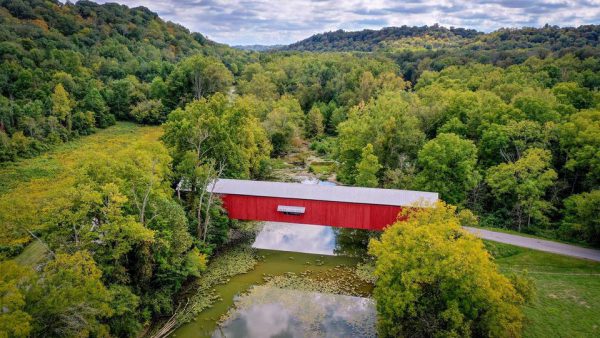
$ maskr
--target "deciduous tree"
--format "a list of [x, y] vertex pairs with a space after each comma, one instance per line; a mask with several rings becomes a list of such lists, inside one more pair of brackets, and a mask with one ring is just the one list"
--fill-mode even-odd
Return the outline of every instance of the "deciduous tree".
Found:
[[571, 196], [564, 201], [564, 209], [563, 230], [569, 237], [573, 236], [581, 239], [589, 243], [600, 245], [600, 218], [597, 216], [600, 215], [600, 190], [595, 190]]
[[553, 185], [558, 176], [550, 166], [551, 155], [549, 151], [537, 148], [530, 148], [517, 162], [503, 163], [488, 169], [486, 180], [499, 204], [507, 207], [511, 212], [517, 225], [517, 229], [521, 231], [522, 227], [529, 227], [533, 220], [542, 225], [548, 222], [545, 213], [551, 209], [551, 204], [543, 199], [548, 188]]
[[33, 271], [9, 260], [10, 261], [0, 261], [0, 305], [3, 309], [0, 312], [0, 336], [7, 337], [28, 337], [32, 328], [32, 317], [25, 311], [26, 301], [26, 295], [30, 288], [32, 283]]
[[306, 126], [306, 135], [310, 138], [318, 137], [323, 135], [324, 130], [323, 119], [323, 115], [318, 107], [314, 106], [308, 113], [306, 117], [305, 128]]
[[69, 97], [68, 93], [61, 84], [57, 84], [51, 97], [52, 103], [52, 114], [70, 131], [72, 122], [71, 118], [71, 114], [73, 106], [73, 103]]
[[520, 336], [523, 323], [523, 315], [520, 308], [525, 299], [508, 279], [499, 272], [481, 241], [461, 228], [454, 207], [440, 203], [421, 209], [406, 209], [401, 216], [408, 219], [388, 227], [379, 240], [372, 239], [368, 251], [376, 257], [376, 268], [374, 273], [377, 278], [374, 296], [378, 313], [378, 332], [380, 337], [410, 337], [459, 336], [513, 337]]
[[377, 174], [381, 167], [378, 160], [377, 156], [373, 152], [373, 146], [369, 143], [363, 148], [360, 161], [357, 165], [357, 175], [355, 180], [355, 184], [362, 187], [375, 187], [379, 186]]
[[417, 176], [417, 184], [420, 188], [425, 190], [439, 192], [443, 200], [449, 203], [460, 204], [464, 202], [469, 193], [479, 182], [480, 176], [476, 168], [477, 160], [477, 149], [473, 142], [469, 140], [465, 140], [454, 134], [450, 133], [442, 133], [432, 140], [426, 143], [418, 155], [418, 162], [422, 169]]
[[39, 280], [34, 286], [28, 297], [26, 309], [35, 320], [33, 333], [37, 335], [60, 337], [71, 336], [108, 336], [108, 327], [102, 322], [113, 315], [113, 311], [110, 306], [111, 296], [101, 280], [102, 273], [95, 263], [90, 253], [86, 251], [78, 251], [72, 254], [59, 254], [44, 267]]

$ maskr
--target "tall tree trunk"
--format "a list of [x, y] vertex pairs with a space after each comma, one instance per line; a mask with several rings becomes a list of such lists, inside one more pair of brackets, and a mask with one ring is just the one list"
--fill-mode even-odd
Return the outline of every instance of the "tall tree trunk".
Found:
[[219, 168], [218, 172], [216, 176], [212, 182], [211, 189], [209, 194], [209, 198], [207, 203], [206, 212], [206, 216], [204, 222], [203, 243], [206, 243], [206, 238], [208, 230], [208, 228], [210, 220], [210, 208], [212, 204], [214, 187], [216, 180], [221, 176], [224, 169], [225, 165], [223, 161], [222, 161], [220, 162], [219, 163]]
[[201, 98], [203, 93], [202, 82], [200, 71], [196, 71], [194, 74], [193, 84], [194, 94], [195, 99], [199, 99]]

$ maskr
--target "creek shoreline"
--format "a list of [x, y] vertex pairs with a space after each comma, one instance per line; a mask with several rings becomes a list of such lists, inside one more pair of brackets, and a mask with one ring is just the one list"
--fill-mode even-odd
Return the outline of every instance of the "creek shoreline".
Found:
[[[251, 245], [262, 226], [260, 222], [249, 222], [238, 228], [231, 229], [232, 233], [228, 242], [216, 250], [209, 263], [206, 270], [201, 276], [188, 279], [182, 288], [175, 297], [175, 313], [168, 317], [165, 316], [154, 321], [140, 337], [150, 337], [154, 338], [167, 337], [182, 325], [187, 323], [196, 315], [214, 304], [219, 299], [210, 291], [217, 285], [226, 283], [231, 277], [248, 272], [258, 263], [258, 257], [256, 257], [256, 250], [251, 247]], [[246, 265], [239, 270], [212, 278], [207, 278], [206, 274], [221, 266], [216, 266], [240, 253], [247, 254], [250, 263]], [[176, 321], [172, 328], [163, 334], [157, 334], [171, 318]], [[211, 283], [203, 285], [198, 284], [204, 282], [208, 279]], [[178, 311], [183, 308], [183, 313]]]

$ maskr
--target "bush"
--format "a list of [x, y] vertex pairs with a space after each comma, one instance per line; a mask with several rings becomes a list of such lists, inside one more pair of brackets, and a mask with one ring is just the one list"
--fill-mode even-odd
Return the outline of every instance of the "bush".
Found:
[[310, 149], [316, 151], [319, 155], [324, 156], [331, 155], [333, 152], [335, 144], [335, 139], [330, 137], [326, 138], [325, 138], [311, 142], [310, 147]]
[[571, 196], [565, 200], [564, 217], [561, 229], [563, 236], [567, 234], [568, 238], [578, 238], [596, 246], [600, 246], [600, 218], [597, 216], [600, 215], [600, 190], [594, 190], [590, 192]]
[[10, 138], [4, 131], [0, 130], [0, 162], [13, 161], [16, 155], [16, 154], [13, 147], [12, 146]]
[[73, 115], [73, 130], [77, 131], [79, 135], [89, 135], [93, 133], [94, 128], [95, 124], [94, 113], [89, 111], [87, 112], [78, 112]]
[[159, 100], [149, 100], [138, 103], [131, 111], [131, 115], [137, 123], [152, 124], [160, 124], [166, 120], [166, 111], [161, 101]]

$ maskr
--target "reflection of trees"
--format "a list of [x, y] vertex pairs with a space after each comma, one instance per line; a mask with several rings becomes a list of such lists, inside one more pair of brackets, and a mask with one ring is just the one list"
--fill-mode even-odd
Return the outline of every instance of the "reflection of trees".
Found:
[[367, 254], [368, 243], [370, 239], [379, 236], [379, 232], [365, 230], [344, 228], [332, 228], [336, 237], [336, 243], [334, 253], [338, 255], [361, 257]]

